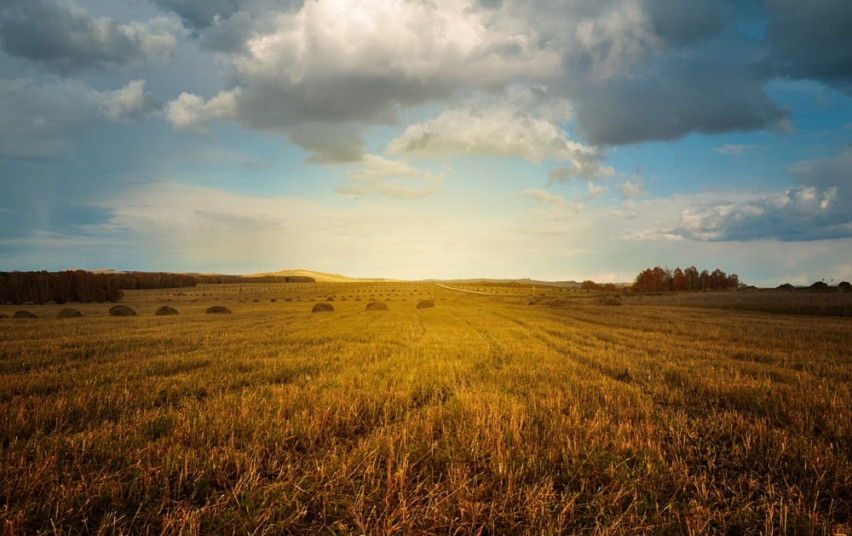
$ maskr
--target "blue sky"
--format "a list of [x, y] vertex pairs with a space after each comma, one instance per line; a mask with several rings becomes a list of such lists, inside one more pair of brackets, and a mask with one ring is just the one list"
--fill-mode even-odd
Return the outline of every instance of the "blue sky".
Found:
[[376, 0], [8, 0], [0, 6], [0, 270], [119, 269], [252, 273], [295, 268], [400, 279], [486, 277], [629, 281], [643, 268], [658, 265], [724, 269], [757, 286], [852, 279], [852, 10], [848, 0], [679, 1], [645, 0]]

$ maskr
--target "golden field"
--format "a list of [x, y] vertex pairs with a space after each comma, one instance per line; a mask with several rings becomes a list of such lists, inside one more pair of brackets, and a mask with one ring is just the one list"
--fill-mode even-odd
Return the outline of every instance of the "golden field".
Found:
[[[353, 283], [215, 285], [163, 291], [128, 291], [122, 301], [140, 316], [109, 317], [109, 304], [74, 304], [86, 317], [55, 319], [62, 305], [0, 307], [7, 316], [22, 308], [38, 314], [38, 319], [0, 319], [0, 534], [850, 534], [852, 526], [852, 318], [751, 311], [734, 292], [729, 309], [717, 298], [614, 298], [573, 290], [499, 287], [469, 285], [467, 289], [495, 295], [463, 293], [424, 283]], [[310, 313], [316, 302], [333, 303], [334, 313]], [[178, 316], [153, 316], [162, 304], [178, 309]], [[211, 305], [226, 305], [233, 314], [204, 314]], [[388, 311], [364, 311], [372, 299], [386, 303]], [[435, 299], [436, 308], [415, 309], [421, 299]]]

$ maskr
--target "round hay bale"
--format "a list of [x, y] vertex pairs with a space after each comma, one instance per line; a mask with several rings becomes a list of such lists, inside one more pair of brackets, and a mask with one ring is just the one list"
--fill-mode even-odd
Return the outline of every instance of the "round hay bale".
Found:
[[162, 305], [155, 313], [156, 316], [160, 316], [177, 315], [178, 311], [173, 307], [166, 305]]
[[435, 304], [434, 300], [422, 300], [417, 303], [416, 308], [419, 309], [434, 308]]
[[333, 296], [329, 296], [326, 301], [331, 302], [335, 301], [335, 298]]
[[81, 311], [73, 308], [64, 308], [57, 314], [57, 318], [69, 318], [82, 317], [84, 316]]
[[320, 302], [315, 304], [312, 309], [312, 313], [330, 312], [334, 312], [334, 307], [327, 303]]
[[23, 310], [19, 310], [14, 313], [13, 317], [16, 318], [39, 318], [35, 314], [29, 311]]
[[137, 313], [131, 308], [125, 305], [114, 305], [109, 311], [110, 316], [137, 316]]
[[206, 309], [206, 314], [230, 314], [231, 310], [224, 306], [212, 306]]
[[368, 303], [365, 310], [368, 311], [375, 311], [388, 310], [388, 306], [385, 303], [376, 301], [377, 302], [372, 302]]
[[7, 317], [9, 316], [4, 313], [0, 312], [0, 318], [9, 318]]

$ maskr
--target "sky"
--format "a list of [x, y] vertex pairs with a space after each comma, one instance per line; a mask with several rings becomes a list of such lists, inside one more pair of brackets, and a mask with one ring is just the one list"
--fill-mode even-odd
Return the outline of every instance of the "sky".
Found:
[[364, 277], [411, 279], [489, 277], [628, 282], [652, 266], [719, 268], [757, 286], [852, 281], [852, 2], [843, 0], [370, 0], [5, 0], [0, 5], [0, 270], [104, 269], [245, 274], [299, 268]]

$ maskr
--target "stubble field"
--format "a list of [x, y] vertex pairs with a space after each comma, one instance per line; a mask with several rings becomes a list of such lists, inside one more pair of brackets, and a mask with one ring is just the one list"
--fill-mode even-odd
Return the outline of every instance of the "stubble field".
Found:
[[[378, 282], [374, 283], [222, 285], [163, 291], [130, 291], [122, 301], [140, 313], [135, 317], [109, 317], [109, 304], [74, 304], [86, 317], [55, 319], [62, 306], [0, 307], [7, 316], [24, 307], [42, 318], [0, 320], [0, 533], [97, 534], [849, 534], [852, 523], [852, 318], [769, 313], [654, 301], [616, 300], [574, 291], [517, 289], [469, 287], [495, 296], [455, 292], [429, 284]], [[311, 314], [312, 305], [331, 302], [336, 312]], [[179, 316], [153, 316], [162, 304], [177, 308]], [[364, 311], [370, 299], [387, 303], [388, 311]], [[210, 305], [225, 305], [233, 314], [204, 314]], [[415, 309], [421, 299], [435, 299], [436, 308]]]

